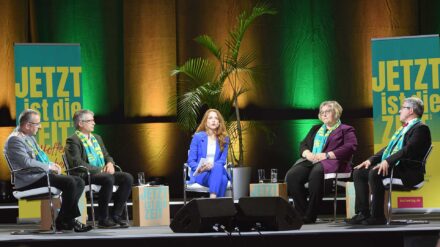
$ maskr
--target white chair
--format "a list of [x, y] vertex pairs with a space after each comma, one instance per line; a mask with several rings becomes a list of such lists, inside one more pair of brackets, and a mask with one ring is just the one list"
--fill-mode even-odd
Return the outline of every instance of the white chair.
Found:
[[[184, 205], [186, 205], [187, 201], [187, 192], [202, 193], [209, 193], [209, 188], [201, 185], [197, 183], [189, 183], [189, 179], [191, 171], [191, 169], [186, 162], [185, 164], [184, 162], [183, 169], [183, 187], [184, 201]], [[228, 182], [227, 186], [226, 195], [228, 197], [232, 197], [233, 193], [232, 176], [232, 165], [225, 165], [225, 168], [229, 174], [231, 178]]]
[[[333, 222], [336, 223], [337, 207], [337, 202], [338, 186], [345, 187], [346, 187], [346, 183], [351, 177], [352, 172], [348, 172], [337, 172], [324, 174], [324, 181], [332, 179], [333, 181], [332, 185], [333, 185], [334, 194], [333, 199]], [[348, 166], [352, 166], [353, 164], [353, 159], [354, 157], [353, 154], [347, 164]], [[308, 183], [306, 183], [304, 187], [308, 188]], [[343, 178], [343, 181], [338, 180]]]
[[[87, 173], [88, 185], [90, 186], [86, 186], [84, 191], [89, 193], [90, 202], [91, 206], [91, 211], [92, 217], [93, 227], [96, 227], [95, 215], [94, 210], [94, 194], [99, 192], [101, 188], [101, 186], [96, 184], [92, 184], [91, 181], [90, 177], [90, 173], [87, 167], [83, 166], [81, 166], [70, 168], [66, 154], [63, 154], [62, 157], [64, 164], [66, 168], [66, 172], [70, 175], [70, 172], [74, 170], [81, 170], [86, 172]], [[128, 223], [129, 225], [128, 207], [126, 202], [125, 205], [125, 209], [127, 225]], [[112, 191], [113, 189], [113, 193], [117, 191], [118, 190], [118, 186], [114, 185]], [[114, 165], [116, 169], [116, 170], [121, 171], [123, 170], [116, 164]]]
[[[8, 156], [5, 152], [4, 155], [11, 173], [11, 183], [14, 187], [13, 195], [16, 199], [21, 200], [25, 200], [29, 201], [34, 200], [43, 200], [48, 199], [51, 211], [51, 225], [52, 229], [51, 233], [56, 233], [55, 214], [53, 201], [52, 199], [60, 196], [62, 192], [61, 190], [55, 187], [52, 187], [50, 183], [49, 172], [47, 172], [43, 169], [39, 167], [28, 167], [16, 170], [12, 166]], [[26, 190], [17, 190], [15, 187], [15, 178], [16, 174], [25, 173], [30, 173], [28, 172], [37, 173], [45, 173], [47, 180], [47, 186]], [[30, 234], [35, 233], [46, 232], [48, 231], [20, 231], [16, 232], [12, 232], [13, 235], [20, 234]]]
[[[402, 180], [399, 178], [393, 178], [395, 165], [391, 170], [390, 178], [386, 178], [382, 180], [383, 184], [388, 191], [388, 201], [387, 208], [388, 212], [387, 225], [394, 224], [424, 224], [429, 222], [425, 220], [423, 221], [406, 220], [400, 221], [392, 221], [392, 191], [411, 191], [420, 189], [424, 185], [425, 181], [423, 181], [416, 185], [410, 187], [404, 186]], [[421, 164], [425, 173], [426, 173], [426, 163], [433, 148], [432, 144], [427, 151], [422, 161], [410, 160], [413, 162]]]
[[338, 180], [341, 179], [348, 180], [351, 176], [351, 172], [339, 172], [337, 173], [329, 173], [324, 175], [324, 180], [333, 179], [334, 196], [333, 199], [333, 222], [336, 222], [337, 208], [337, 202], [338, 186], [346, 187], [346, 181], [342, 181]]

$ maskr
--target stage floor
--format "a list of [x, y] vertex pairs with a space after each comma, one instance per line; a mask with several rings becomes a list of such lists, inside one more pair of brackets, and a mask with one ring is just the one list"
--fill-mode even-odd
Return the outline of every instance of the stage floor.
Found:
[[336, 236], [341, 234], [345, 235], [370, 234], [392, 234], [393, 232], [413, 234], [419, 232], [440, 232], [440, 221], [436, 220], [426, 224], [369, 226], [353, 226], [342, 223], [322, 223], [303, 225], [299, 230], [283, 231], [244, 232], [234, 232], [229, 235], [225, 233], [173, 233], [169, 226], [141, 227], [133, 227], [122, 229], [93, 229], [92, 231], [84, 233], [77, 233], [71, 232], [67, 233], [47, 234], [15, 235], [11, 235], [11, 232], [25, 229], [27, 230], [38, 229], [38, 226], [26, 224], [4, 224], [0, 225], [0, 244], [5, 242], [25, 240], [30, 241], [35, 240], [37, 241], [42, 240], [46, 241], [53, 240], [78, 240], [85, 239], [89, 240], [94, 239], [98, 240], [131, 239], [153, 239], [162, 238], [166, 239], [177, 238], [200, 238], [212, 237], [216, 238], [227, 237], [248, 237], [257, 236], [261, 237], [268, 236], [302, 236], [304, 237], [308, 235], [319, 236], [331, 235]]

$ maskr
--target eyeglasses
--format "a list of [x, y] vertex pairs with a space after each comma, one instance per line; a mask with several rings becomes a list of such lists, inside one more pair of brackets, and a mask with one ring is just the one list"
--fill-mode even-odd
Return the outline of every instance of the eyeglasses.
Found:
[[40, 126], [41, 124], [41, 122], [36, 123], [32, 122], [28, 122], [28, 123], [33, 125], [36, 126]]
[[81, 120], [81, 121], [86, 123], [95, 122], [95, 120], [94, 119], [90, 119], [88, 120]]
[[403, 106], [400, 108], [401, 110], [405, 108], [407, 109], [411, 109], [412, 108], [407, 106]]
[[319, 115], [326, 115], [331, 113], [333, 111], [329, 109], [330, 110], [321, 111], [320, 110]]

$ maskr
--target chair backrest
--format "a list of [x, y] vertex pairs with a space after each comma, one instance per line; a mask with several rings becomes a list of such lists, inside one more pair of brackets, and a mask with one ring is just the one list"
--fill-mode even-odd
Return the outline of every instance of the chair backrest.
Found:
[[346, 166], [340, 166], [338, 169], [336, 173], [351, 173], [353, 169], [353, 165], [354, 153], [350, 158], [345, 165]]
[[14, 170], [12, 166], [8, 156], [6, 152], [4, 152], [4, 157], [5, 155], [6, 162], [8, 165], [11, 175], [11, 184], [14, 185], [15, 185], [15, 181]]
[[433, 147], [432, 143], [431, 145], [427, 151], [422, 161], [422, 164], [423, 168], [425, 174], [426, 172], [426, 163], [433, 148]]
[[65, 153], [62, 154], [62, 158], [66, 171], [67, 175], [70, 175], [70, 170], [69, 170], [70, 168], [67, 157]]
[[190, 176], [191, 170], [187, 163], [184, 163], [184, 180], [188, 180]]

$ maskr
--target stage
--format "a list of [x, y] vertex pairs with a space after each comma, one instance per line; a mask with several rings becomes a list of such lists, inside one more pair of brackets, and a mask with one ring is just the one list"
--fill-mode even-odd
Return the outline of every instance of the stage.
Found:
[[[93, 246], [120, 246], [124, 247], [133, 246], [210, 246], [222, 246], [226, 247], [235, 246], [245, 247], [249, 246], [256, 247], [260, 246], [269, 247], [281, 246], [288, 242], [290, 246], [321, 246], [325, 245], [354, 247], [371, 246], [394, 246], [417, 247], [435, 246], [440, 233], [440, 214], [435, 212], [424, 214], [396, 214], [393, 219], [401, 219], [428, 220], [429, 224], [423, 224], [380, 226], [351, 226], [343, 223], [343, 204], [339, 206], [337, 223], [328, 223], [328, 219], [332, 218], [329, 200], [324, 200], [322, 205], [325, 213], [320, 215], [320, 221], [315, 224], [304, 225], [298, 230], [285, 231], [235, 232], [230, 234], [222, 232], [196, 233], [174, 233], [169, 226], [141, 227], [132, 227], [124, 229], [95, 229], [86, 233], [70, 233], [19, 235], [11, 235], [11, 232], [22, 230], [33, 230], [38, 229], [38, 224], [14, 224], [18, 213], [18, 207], [15, 203], [0, 206], [0, 246], [76, 246], [80, 247]], [[170, 215], [172, 219], [178, 210], [184, 205], [182, 201], [170, 201]], [[129, 213], [133, 210], [129, 202]]]
[[343, 223], [320, 223], [302, 226], [299, 230], [285, 231], [249, 232], [217, 233], [173, 233], [169, 226], [145, 227], [132, 227], [124, 229], [95, 229], [86, 233], [67, 233], [23, 235], [10, 235], [12, 231], [23, 229], [36, 229], [35, 225], [0, 224], [0, 246], [77, 246], [81, 247], [90, 246], [196, 246], [264, 246], [271, 247], [285, 245], [287, 242], [289, 246], [316, 246], [320, 245], [357, 247], [364, 246], [435, 246], [440, 230], [440, 219], [426, 224], [381, 226], [372, 227], [360, 226], [350, 226]]

